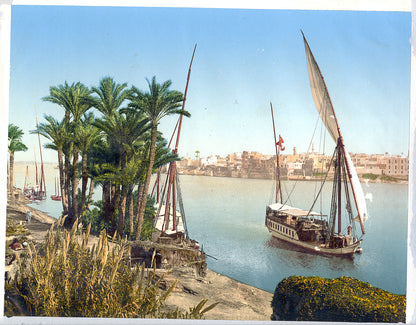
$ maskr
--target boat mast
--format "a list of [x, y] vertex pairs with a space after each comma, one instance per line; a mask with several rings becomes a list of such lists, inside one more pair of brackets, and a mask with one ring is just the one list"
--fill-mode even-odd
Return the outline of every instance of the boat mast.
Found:
[[280, 176], [280, 166], [279, 161], [280, 157], [280, 145], [279, 145], [276, 137], [275, 124], [274, 120], [273, 107], [271, 101], [270, 103], [271, 111], [273, 127], [276, 156], [277, 163], [276, 176], [276, 194], [275, 199], [277, 203], [278, 201], [278, 196], [280, 192], [280, 202], [283, 203], [281, 187]]
[[[345, 158], [347, 154], [341, 133], [339, 125], [332, 103], [325, 81], [318, 65], [314, 57], [302, 30], [301, 32], [303, 37], [307, 58], [308, 68], [312, 91], [315, 102], [320, 115], [330, 134], [336, 143]], [[359, 206], [355, 188], [353, 183], [353, 179], [349, 164], [345, 163], [349, 180], [351, 187], [358, 214], [358, 218], [360, 223], [362, 234], [365, 234], [362, 216], [358, 206]], [[324, 98], [316, 99], [316, 88], [318, 88], [322, 87], [323, 94]], [[330, 108], [330, 112], [323, 112], [321, 111], [324, 99], [329, 104], [325, 106]], [[330, 119], [333, 119], [335, 126], [331, 122], [331, 128], [328, 124]], [[320, 81], [313, 80], [314, 76]], [[339, 200], [339, 206], [341, 203]], [[323, 101], [319, 104], [317, 103]]]
[[37, 167], [36, 154], [36, 149], [34, 146], [34, 151], [35, 167], [35, 172], [36, 182], [36, 186], [40, 185], [39, 184], [38, 179], [38, 171]]
[[26, 166], [26, 172], [25, 176], [24, 185], [23, 189], [25, 190], [27, 185], [29, 173], [28, 175], [28, 166]]
[[342, 153], [341, 144], [341, 138], [339, 138], [337, 148], [337, 185], [338, 189], [337, 190], [338, 198], [337, 202], [338, 214], [338, 235], [341, 236], [341, 230], [342, 232], [341, 225], [341, 218], [342, 214], [341, 203], [342, 198], [341, 197], [342, 186], [341, 181], [341, 151]]
[[[176, 162], [171, 162], [169, 177], [168, 190], [166, 198], [164, 220], [162, 228], [162, 232], [166, 228], [168, 220], [169, 214], [169, 204], [171, 192], [173, 193], [172, 201], [173, 211], [173, 221], [172, 230], [176, 230], [176, 210], [175, 193], [176, 195], [175, 186]], [[192, 65], [197, 44], [195, 44], [192, 56], [189, 67], [188, 72], [184, 96], [182, 104], [182, 111], [184, 111], [187, 93]], [[177, 134], [175, 148], [171, 151], [175, 154], [177, 154], [183, 116], [182, 113], [179, 118]]]
[[[40, 186], [40, 190], [41, 196], [46, 196], [46, 184], [44, 170], [42, 154], [41, 146], [40, 135], [38, 131], [38, 138], [40, 154], [41, 164], [41, 175]], [[35, 109], [36, 127], [38, 130], [38, 123], [36, 111], [36, 107]]]

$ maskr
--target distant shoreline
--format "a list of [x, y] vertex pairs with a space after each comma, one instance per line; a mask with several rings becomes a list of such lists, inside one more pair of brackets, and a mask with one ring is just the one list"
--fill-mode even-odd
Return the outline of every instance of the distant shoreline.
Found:
[[[197, 176], [216, 177], [232, 178], [245, 179], [269, 180], [273, 180], [272, 178], [262, 177], [242, 177], [223, 175], [210, 175], [203, 173], [196, 173], [188, 172], [183, 170], [179, 170], [179, 175]], [[397, 179], [397, 181], [389, 180], [383, 180], [377, 179], [373, 180], [367, 178], [359, 177], [360, 183], [369, 183], [392, 184], [408, 185], [408, 180], [401, 179]], [[305, 176], [300, 177], [296, 176], [282, 177], [282, 181], [304, 181], [308, 182], [313, 181], [321, 181], [321, 177]], [[378, 175], [381, 176], [383, 175]]]
[[[268, 177], [242, 177], [223, 175], [209, 175], [209, 173], [202, 172], [193, 170], [188, 171], [180, 168], [178, 168], [179, 175], [199, 176], [216, 177], [236, 178], [243, 179], [254, 179], [273, 180]], [[393, 184], [408, 185], [408, 179], [402, 179], [395, 177], [396, 181], [392, 180], [383, 180], [377, 179], [373, 180], [368, 178], [364, 178], [359, 175], [359, 179], [361, 183], [372, 183], [389, 184]], [[322, 177], [306, 176], [286, 176], [281, 178], [284, 182], [286, 180], [295, 181], [320, 181]], [[19, 161], [15, 163], [15, 167], [18, 167], [22, 168], [24, 166], [34, 165], [34, 161]], [[44, 165], [47, 165], [48, 168], [58, 169], [58, 164], [51, 162], [44, 162]], [[383, 176], [382, 174], [377, 176]]]

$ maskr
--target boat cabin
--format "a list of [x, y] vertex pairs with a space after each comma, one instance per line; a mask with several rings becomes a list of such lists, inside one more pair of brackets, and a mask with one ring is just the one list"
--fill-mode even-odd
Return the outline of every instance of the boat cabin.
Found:
[[328, 231], [328, 223], [326, 220], [322, 220], [322, 217], [328, 217], [326, 216], [315, 212], [311, 212], [277, 203], [267, 206], [266, 213], [266, 225], [270, 226], [271, 224], [276, 223], [290, 227], [296, 232], [298, 240], [312, 242], [325, 243]]

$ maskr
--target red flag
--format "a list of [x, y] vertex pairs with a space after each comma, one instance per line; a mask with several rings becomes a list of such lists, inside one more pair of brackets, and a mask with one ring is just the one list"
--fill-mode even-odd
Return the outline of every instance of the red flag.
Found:
[[283, 145], [284, 141], [282, 137], [279, 135], [279, 142], [278, 140], [277, 145], [279, 145], [281, 151], [284, 151], [285, 149], [285, 147]]

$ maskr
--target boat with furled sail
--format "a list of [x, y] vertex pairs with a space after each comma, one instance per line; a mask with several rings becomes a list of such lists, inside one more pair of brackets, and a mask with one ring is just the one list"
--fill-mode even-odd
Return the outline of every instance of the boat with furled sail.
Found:
[[[331, 161], [317, 196], [309, 210], [305, 210], [289, 206], [283, 202], [280, 185], [279, 173], [277, 171], [275, 203], [267, 206], [265, 223], [272, 236], [305, 249], [311, 252], [341, 256], [352, 256], [361, 250], [362, 237], [365, 233], [363, 222], [367, 219], [367, 209], [364, 194], [356, 171], [349, 154], [345, 147], [338, 122], [324, 79], [302, 31], [306, 54], [310, 83], [315, 104], [324, 125], [336, 145]], [[328, 177], [330, 171], [333, 171], [332, 199], [329, 216], [312, 211], [318, 198], [322, 193], [323, 186]], [[280, 141], [276, 142], [276, 133], [274, 129], [277, 161], [277, 170], [279, 170], [279, 148]], [[361, 235], [359, 239], [355, 225], [356, 220], [359, 224], [361, 229]], [[271, 106], [272, 111], [273, 127], [275, 129], [273, 113], [273, 107]], [[280, 193], [280, 202], [277, 194]]]
[[[189, 240], [184, 209], [183, 205], [179, 179], [176, 167], [176, 161], [169, 162], [166, 179], [162, 189], [160, 186], [160, 168], [158, 171], [152, 195], [155, 194], [156, 198], [155, 209], [156, 207], [156, 216], [154, 220], [154, 226], [157, 231], [157, 236], [159, 241], [168, 241], [172, 239], [183, 238]], [[176, 126], [168, 146], [169, 147], [175, 135], [176, 135], [176, 142], [175, 146], [172, 150], [172, 154], [177, 154], [182, 123], [183, 115], [180, 115], [177, 122]], [[189, 68], [182, 106], [182, 110], [184, 110], [192, 64], [196, 48], [195, 44]], [[195, 248], [199, 248], [199, 244], [195, 241], [191, 240], [195, 247]]]

